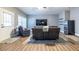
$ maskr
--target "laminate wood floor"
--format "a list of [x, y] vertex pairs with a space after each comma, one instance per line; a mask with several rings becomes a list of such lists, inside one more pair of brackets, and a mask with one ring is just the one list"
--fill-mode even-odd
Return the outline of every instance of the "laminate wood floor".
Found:
[[9, 43], [5, 44], [7, 43], [3, 44], [5, 43], [0, 43], [0, 51], [79, 51], [79, 44], [72, 44], [71, 42], [67, 44], [63, 44], [65, 43], [61, 44], [50, 45], [40, 44], [29, 44], [25, 43], [24, 45], [24, 41], [26, 41], [28, 37], [21, 37], [21, 38], [12, 43]]

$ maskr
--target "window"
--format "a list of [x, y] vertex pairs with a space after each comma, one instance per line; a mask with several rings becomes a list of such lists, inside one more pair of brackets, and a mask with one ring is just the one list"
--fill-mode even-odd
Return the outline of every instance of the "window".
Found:
[[12, 15], [8, 13], [3, 13], [4, 25], [5, 26], [12, 26]]
[[18, 26], [24, 26], [22, 27], [26, 28], [27, 24], [26, 18], [21, 16], [18, 16]]
[[19, 15], [18, 17], [18, 26], [21, 26], [22, 24], [22, 20], [21, 22], [22, 19]]
[[27, 25], [26, 26], [27, 22], [26, 24], [26, 18], [23, 17], [22, 20], [22, 24], [25, 29]]

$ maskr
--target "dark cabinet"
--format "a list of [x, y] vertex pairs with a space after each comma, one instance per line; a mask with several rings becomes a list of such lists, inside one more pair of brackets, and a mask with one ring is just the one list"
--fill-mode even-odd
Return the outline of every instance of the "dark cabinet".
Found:
[[69, 34], [70, 35], [74, 35], [75, 33], [75, 21], [73, 20], [66, 20], [68, 21], [64, 21], [64, 33], [68, 35]]

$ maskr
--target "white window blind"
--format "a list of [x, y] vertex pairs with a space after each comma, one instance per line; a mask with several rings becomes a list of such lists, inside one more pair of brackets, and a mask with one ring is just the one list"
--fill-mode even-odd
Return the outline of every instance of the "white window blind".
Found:
[[22, 25], [22, 21], [20, 20], [22, 20], [21, 16], [18, 16], [18, 26], [21, 26]]
[[12, 15], [8, 13], [5, 13], [4, 11], [3, 16], [4, 22], [4, 26], [12, 26]]
[[25, 29], [27, 27], [27, 23], [26, 18], [22, 16], [18, 16], [18, 26], [23, 26]]

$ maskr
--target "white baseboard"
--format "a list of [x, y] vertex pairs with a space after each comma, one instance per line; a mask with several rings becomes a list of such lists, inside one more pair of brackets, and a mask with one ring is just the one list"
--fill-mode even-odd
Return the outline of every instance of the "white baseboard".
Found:
[[76, 32], [75, 35], [79, 36], [78, 32], [77, 34]]

